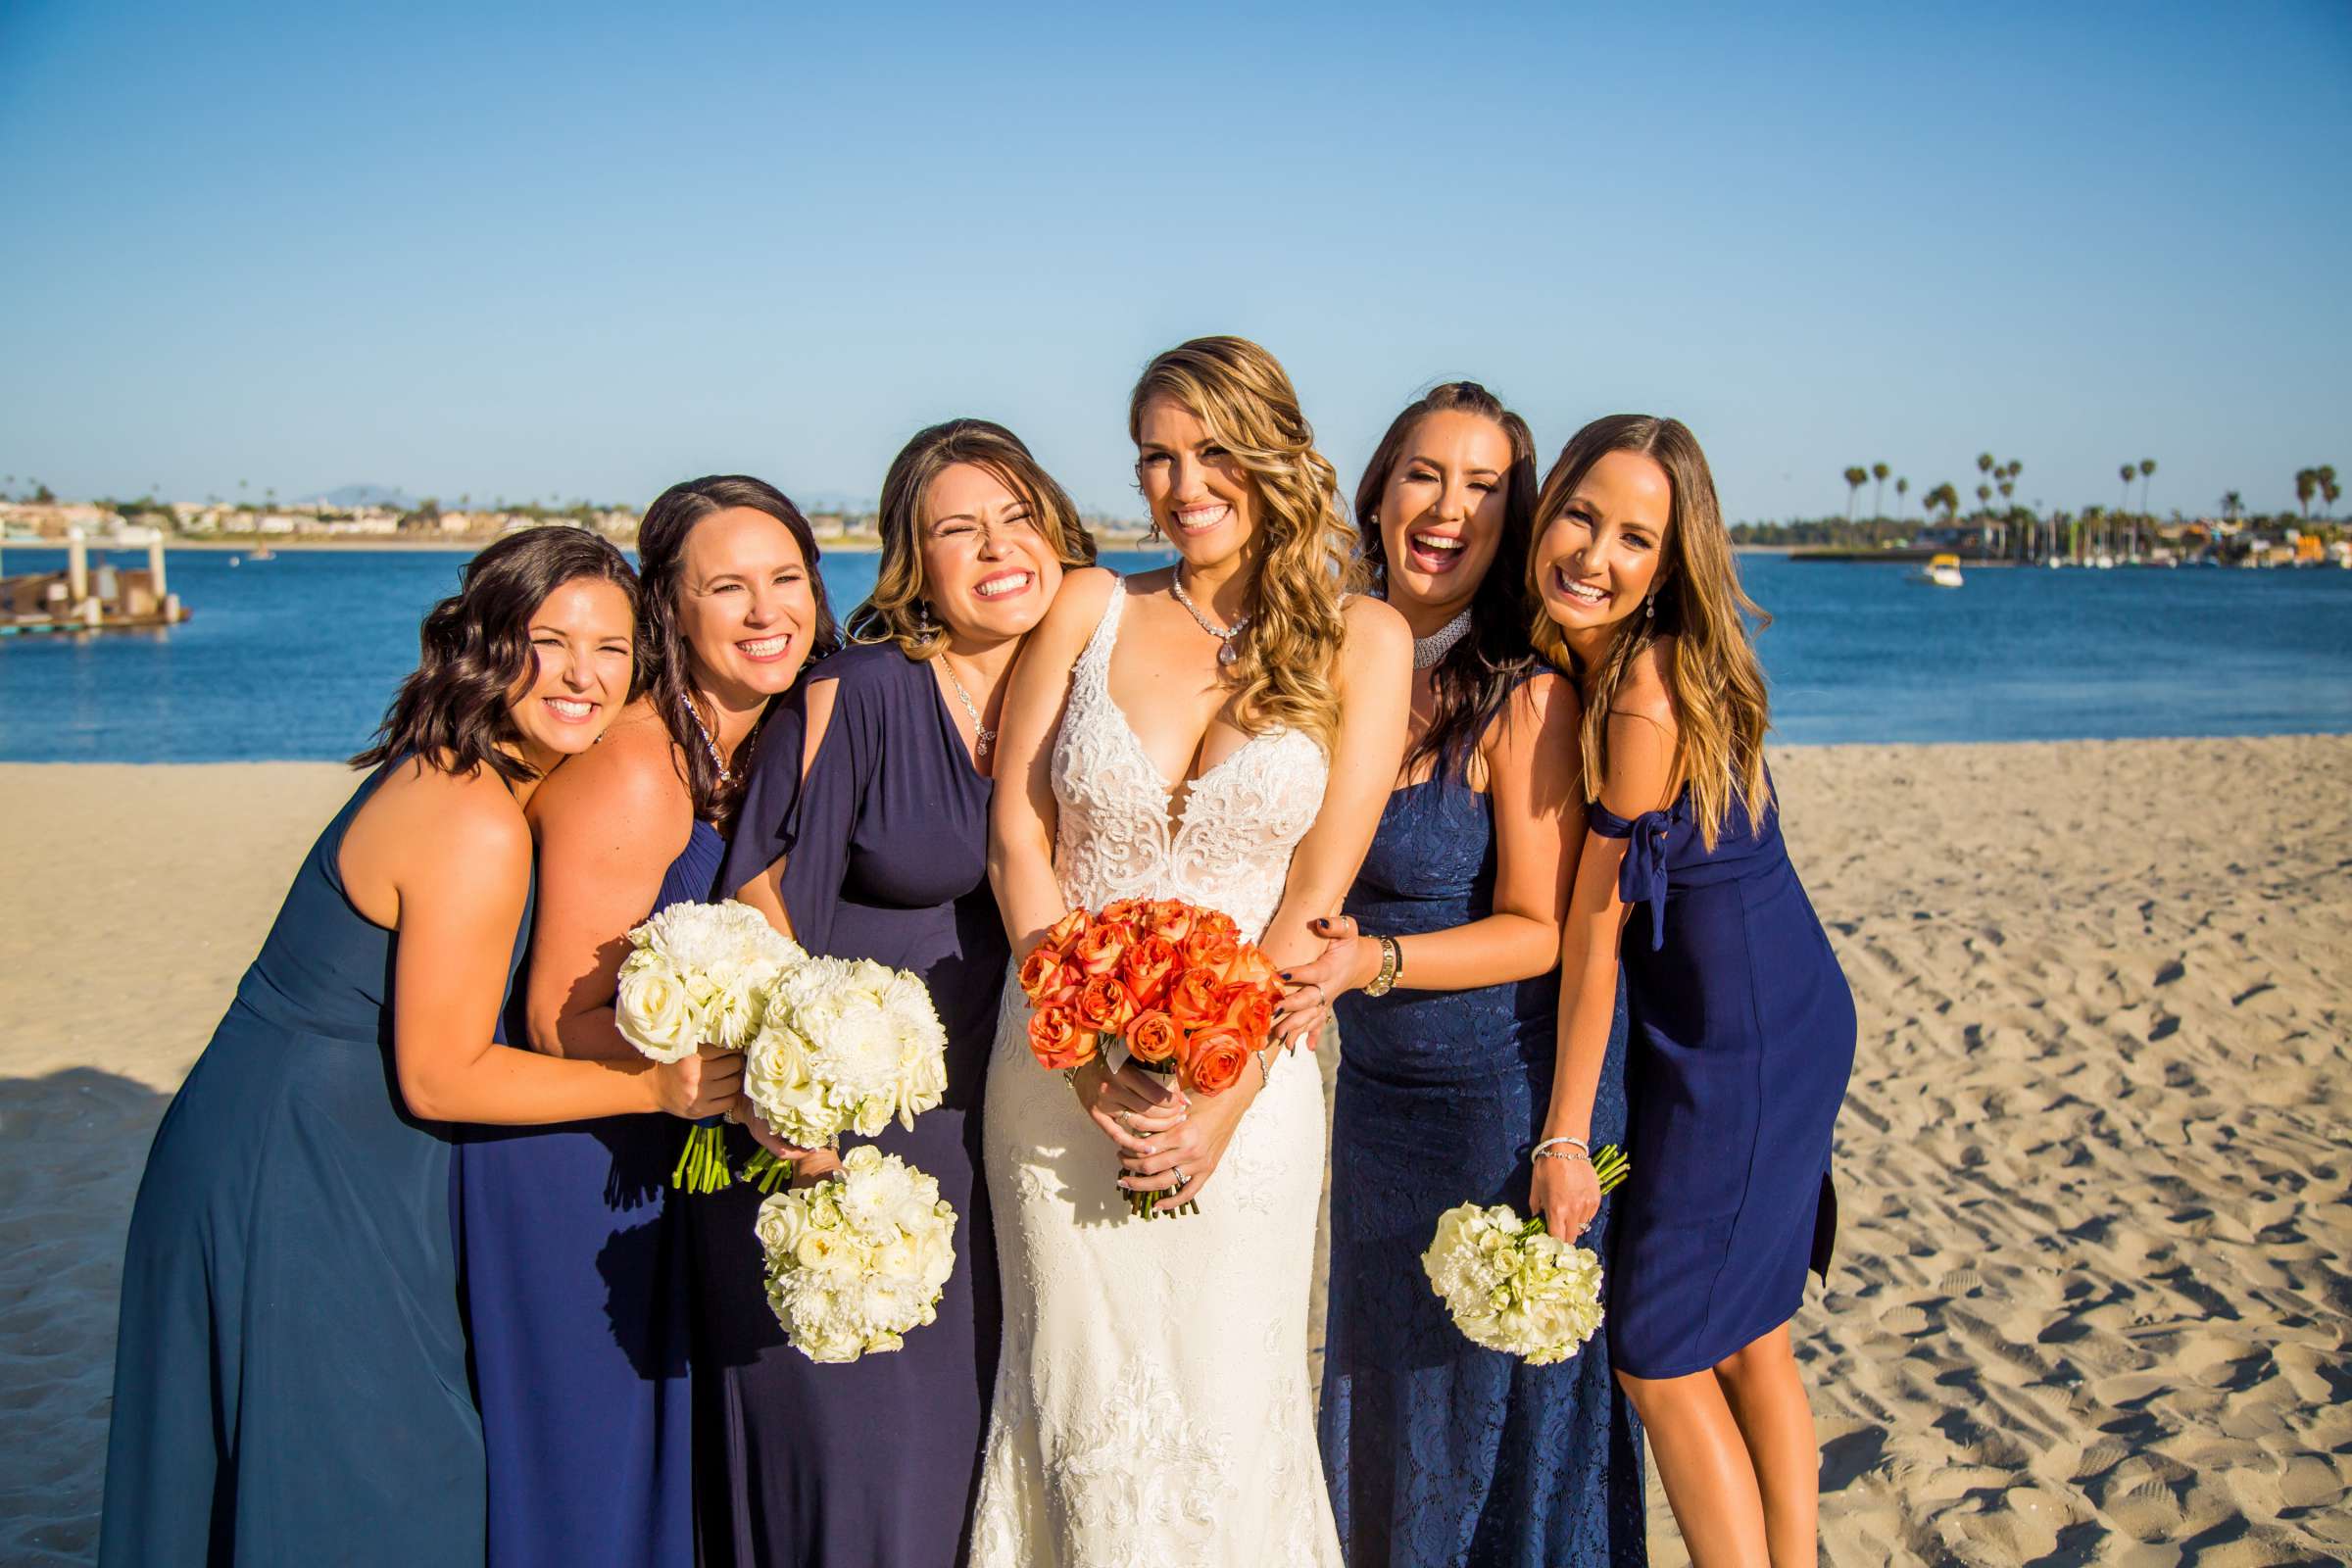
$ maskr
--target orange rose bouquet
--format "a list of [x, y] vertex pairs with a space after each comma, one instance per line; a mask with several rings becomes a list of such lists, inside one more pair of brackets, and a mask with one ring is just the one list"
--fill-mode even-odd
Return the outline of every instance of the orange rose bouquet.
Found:
[[[1236, 923], [1225, 913], [1176, 901], [1121, 900], [1095, 913], [1075, 909], [1051, 929], [1019, 967], [1017, 979], [1033, 1008], [1028, 1041], [1041, 1066], [1066, 1072], [1093, 1060], [1112, 1043], [1121, 1043], [1136, 1065], [1174, 1078], [1188, 1095], [1218, 1095], [1239, 1082], [1250, 1054], [1267, 1047], [1277, 996], [1275, 969], [1255, 945], [1242, 940]], [[1150, 1213], [1156, 1194], [1130, 1194], [1135, 1212]]]

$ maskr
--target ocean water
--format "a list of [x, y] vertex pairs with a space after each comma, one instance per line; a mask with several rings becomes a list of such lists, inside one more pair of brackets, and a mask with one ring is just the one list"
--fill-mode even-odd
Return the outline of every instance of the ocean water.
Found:
[[[1746, 588], [1775, 619], [1759, 638], [1780, 743], [1924, 742], [2352, 732], [2352, 571], [1974, 568], [1958, 592], [1910, 585], [1903, 567], [1747, 556], [1740, 563]], [[270, 562], [236, 564], [224, 551], [174, 551], [168, 569], [193, 619], [168, 632], [0, 638], [0, 761], [337, 760], [362, 747], [416, 654], [416, 627], [426, 607], [456, 587], [461, 553], [405, 551], [286, 551]], [[853, 606], [872, 583], [874, 557], [835, 554], [822, 564], [837, 612]], [[7, 571], [62, 569], [63, 553], [8, 547]], [[1106, 563], [1129, 571], [1165, 562], [1165, 554], [1114, 553]]]

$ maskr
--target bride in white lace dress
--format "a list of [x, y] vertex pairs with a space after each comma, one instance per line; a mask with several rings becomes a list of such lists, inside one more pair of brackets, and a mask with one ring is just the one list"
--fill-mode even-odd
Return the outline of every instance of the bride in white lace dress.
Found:
[[[1123, 581], [1105, 570], [1072, 573], [1025, 651], [1004, 714], [991, 866], [1018, 958], [1066, 911], [1127, 898], [1170, 898], [1223, 909], [1282, 966], [1318, 952], [1305, 922], [1336, 909], [1368, 845], [1404, 743], [1410, 633], [1385, 604], [1342, 596], [1352, 564], [1335, 481], [1280, 367], [1256, 345], [1222, 337], [1189, 343], [1152, 362], [1130, 402], [1140, 479], [1154, 519], [1182, 556], [1177, 567]], [[1149, 1075], [1100, 1059], [1065, 1079], [1032, 1058], [1020, 988], [1009, 983], [986, 1087], [984, 1152], [1003, 1278], [1004, 1335], [972, 1533], [973, 1568], [1286, 1568], [1341, 1562], [1316, 1446], [1306, 1338], [1315, 1219], [1325, 1151], [1321, 1081], [1313, 1063], [1270, 1048], [1227, 1093], [1183, 1102]], [[1320, 1022], [1320, 1000], [1309, 990], [1286, 1000], [1276, 1030], [1296, 1040]], [[1158, 1223], [1131, 1218], [1121, 1186], [1200, 1210]]]

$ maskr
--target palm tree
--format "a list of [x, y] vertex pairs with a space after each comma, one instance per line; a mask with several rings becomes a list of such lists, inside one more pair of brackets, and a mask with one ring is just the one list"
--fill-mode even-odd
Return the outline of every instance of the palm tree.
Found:
[[2304, 519], [2308, 521], [2310, 502], [2320, 489], [2317, 468], [2305, 467], [2296, 471], [2294, 478], [2295, 492]]
[[2313, 471], [2323, 500], [2323, 518], [2327, 517], [2332, 506], [2341, 495], [2334, 468], [2331, 465], [2322, 465]]
[[2234, 520], [2242, 510], [2242, 499], [2239, 492], [2233, 489], [2226, 492], [2222, 499], [2221, 506], [2224, 517], [2228, 520]]
[[1859, 466], [1848, 466], [1843, 471], [1843, 477], [1848, 486], [1849, 492], [1847, 521], [1852, 521], [1853, 509], [1860, 483], [1868, 479], [1869, 475], [1867, 468]]
[[1907, 477], [1898, 476], [1895, 480], [1895, 487], [1898, 499], [1897, 516], [1901, 514], [1904, 503], [1903, 499], [1907, 493], [1909, 486]]
[[2148, 482], [2157, 468], [2156, 459], [2143, 459], [2138, 466], [2143, 484], [2142, 513], [2147, 514], [2149, 505], [2148, 494]]
[[1872, 465], [1871, 475], [1876, 482], [1874, 490], [1874, 519], [1883, 516], [1883, 497], [1885, 483], [1891, 473], [1890, 466], [1883, 461]]

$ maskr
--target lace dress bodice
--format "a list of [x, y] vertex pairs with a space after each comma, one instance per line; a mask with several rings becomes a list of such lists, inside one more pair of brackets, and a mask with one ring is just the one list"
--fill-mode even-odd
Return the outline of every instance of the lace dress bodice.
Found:
[[1108, 689], [1109, 662], [1128, 591], [1123, 581], [1114, 590], [1076, 665], [1050, 774], [1059, 808], [1054, 862], [1060, 888], [1069, 906], [1096, 909], [1121, 897], [1180, 899], [1229, 913], [1250, 940], [1259, 939], [1280, 902], [1292, 853], [1316, 818], [1328, 779], [1328, 759], [1310, 735], [1282, 728], [1261, 733], [1187, 785], [1173, 819], [1169, 808], [1175, 797]]

